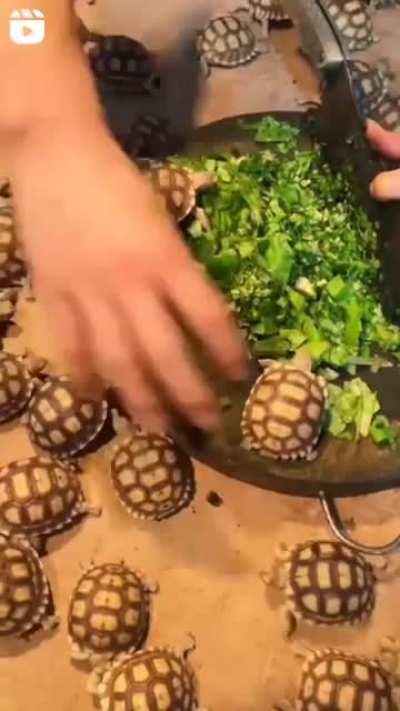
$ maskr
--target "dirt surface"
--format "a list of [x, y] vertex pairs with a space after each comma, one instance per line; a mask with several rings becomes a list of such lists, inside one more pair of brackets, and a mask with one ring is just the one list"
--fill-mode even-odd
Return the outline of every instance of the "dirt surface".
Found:
[[[109, 444], [84, 460], [83, 486], [90, 501], [103, 507], [102, 517], [85, 520], [80, 526], [51, 540], [43, 562], [51, 584], [61, 624], [55, 633], [36, 635], [31, 642], [0, 643], [0, 711], [89, 711], [94, 706], [85, 688], [87, 676], [70, 663], [66, 621], [69, 598], [76, 581], [90, 561], [113, 562], [123, 559], [133, 568], [140, 569], [160, 584], [160, 593], [154, 597], [149, 642], [153, 645], [169, 644], [181, 650], [190, 645], [189, 632], [195, 636], [197, 649], [190, 659], [199, 678], [201, 702], [209, 711], [269, 711], [282, 696], [293, 695], [300, 663], [281, 635], [280, 596], [267, 593], [259, 573], [270, 564], [277, 542], [293, 543], [328, 534], [318, 502], [280, 496], [245, 486], [203, 466], [196, 466], [197, 493], [192, 505], [175, 518], [160, 524], [135, 522], [121, 507], [112, 490], [108, 469]], [[298, 42], [294, 30], [274, 31], [270, 53], [238, 71], [215, 70], [201, 97], [195, 121], [200, 124], [228, 115], [264, 110], [297, 108], [297, 101], [316, 97], [317, 81], [306, 62], [296, 52]], [[126, 0], [98, 0], [98, 8], [85, 9], [85, 18], [95, 30], [130, 33], [160, 53], [174, 45], [180, 27], [193, 25], [193, 12], [185, 0], [149, 0], [141, 4]], [[374, 655], [380, 638], [386, 634], [400, 635], [400, 618], [396, 613], [400, 591], [400, 579], [379, 586], [377, 607], [371, 623], [361, 630], [299, 629], [298, 638], [313, 646], [334, 646]], [[389, 540], [400, 533], [400, 493], [392, 492], [341, 502], [343, 518], [354, 518], [357, 524], [353, 533], [362, 541], [375, 544]], [[39, 355], [49, 358], [55, 370], [62, 371], [62, 365], [38, 305], [20, 299], [17, 327], [4, 346], [17, 353], [27, 345]], [[376, 22], [381, 40], [373, 49], [374, 57], [391, 56], [395, 66], [400, 10], [380, 12]], [[1, 464], [34, 453], [22, 425], [0, 428]], [[218, 9], [211, 1], [203, 7], [205, 15]]]

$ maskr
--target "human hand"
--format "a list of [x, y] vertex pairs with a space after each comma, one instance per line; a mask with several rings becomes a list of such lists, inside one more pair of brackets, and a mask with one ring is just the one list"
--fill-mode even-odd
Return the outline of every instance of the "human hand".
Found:
[[14, 162], [13, 189], [15, 200], [17, 225], [32, 272], [35, 292], [46, 308], [51, 326], [66, 355], [73, 379], [86, 387], [94, 374], [117, 389], [128, 411], [134, 419], [148, 429], [164, 429], [169, 424], [164, 401], [168, 401], [195, 425], [208, 429], [217, 425], [217, 410], [215, 398], [190, 358], [180, 322], [200, 340], [221, 370], [234, 379], [246, 374], [243, 345], [222, 298], [191, 257], [181, 237], [154, 197], [147, 182], [122, 153], [101, 122], [86, 125], [83, 113], [80, 121], [38, 126], [24, 138]]
[[[368, 120], [367, 125], [367, 137], [373, 147], [379, 152], [389, 159], [400, 159], [400, 134], [382, 129], [376, 121]], [[372, 196], [378, 200], [383, 201], [387, 201], [400, 199], [400, 169], [380, 173], [372, 182], [370, 187]]]

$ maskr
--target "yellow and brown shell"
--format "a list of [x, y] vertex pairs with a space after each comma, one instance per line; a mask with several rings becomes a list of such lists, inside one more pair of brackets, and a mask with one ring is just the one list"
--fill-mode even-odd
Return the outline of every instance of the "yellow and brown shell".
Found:
[[24, 538], [9, 533], [4, 531], [0, 531], [0, 637], [5, 636], [22, 637], [27, 636], [42, 625], [47, 615], [50, 604], [50, 589], [40, 561], [38, 555]]
[[146, 172], [154, 191], [162, 200], [165, 207], [175, 220], [179, 222], [186, 218], [195, 208], [197, 192], [215, 184], [215, 179], [213, 175], [208, 173], [191, 173], [183, 168], [178, 168], [169, 164], [164, 164], [159, 166], [154, 166]]
[[0, 287], [7, 287], [19, 282], [25, 275], [26, 271], [21, 249], [15, 230], [12, 207], [6, 205], [0, 206]]
[[151, 182], [153, 188], [156, 194], [161, 197], [168, 212], [179, 222], [189, 215], [194, 208], [196, 203], [196, 191], [191, 179], [190, 175], [187, 171], [169, 166], [152, 167], [147, 174]]
[[244, 439], [243, 444], [246, 448], [257, 450], [262, 456], [286, 460], [302, 458], [312, 459], [315, 455], [315, 447], [320, 436], [327, 394], [326, 384], [323, 378], [291, 365], [274, 363], [258, 378], [251, 391], [243, 411], [241, 427]]
[[140, 651], [120, 662], [116, 662], [107, 669], [95, 672], [93, 678], [94, 695], [100, 703], [102, 711], [132, 711], [138, 709], [142, 711], [198, 711], [197, 685], [194, 673], [186, 661], [172, 650], [168, 648], [157, 648]]
[[392, 688], [387, 674], [377, 660], [357, 656], [333, 649], [325, 649], [310, 653], [305, 662], [302, 670], [296, 707], [296, 711], [321, 711], [331, 709], [338, 711], [391, 711], [394, 707], [392, 700]]
[[15, 461], [0, 469], [0, 528], [4, 528], [14, 533], [23, 533], [29, 537], [46, 536], [64, 528], [69, 524], [83, 515], [87, 509], [77, 472], [65, 464], [46, 457], [34, 457], [23, 460]]
[[325, 625], [346, 624], [354, 625], [362, 622], [369, 618], [375, 606], [375, 577], [372, 566], [363, 556], [338, 541], [318, 540], [299, 544], [290, 550], [285, 568], [287, 606], [289, 610], [298, 618], [312, 623]]
[[350, 52], [363, 50], [368, 48], [375, 40], [371, 13], [366, 3], [361, 0], [323, 0], [322, 4], [328, 13], [336, 28], [341, 39], [346, 47]]
[[231, 67], [236, 67], [249, 62], [259, 54], [256, 37], [249, 21], [245, 21], [233, 13], [212, 18], [207, 24], [197, 35], [196, 45], [198, 56], [210, 66]]
[[267, 21], [278, 24], [290, 22], [290, 17], [287, 13], [286, 10], [279, 0], [249, 0], [249, 5], [250, 11], [254, 19], [259, 22], [263, 22]]
[[139, 573], [131, 571], [128, 567], [122, 564], [113, 564], [93, 565], [80, 579], [72, 595], [69, 611], [68, 626], [73, 658], [97, 660], [103, 658], [109, 658], [123, 652], [134, 652], [142, 645], [146, 637], [149, 621], [149, 593]]
[[138, 432], [125, 438], [121, 443], [115, 446], [111, 464], [111, 474], [113, 485], [121, 502], [130, 514], [137, 518], [150, 519], [159, 521], [175, 514], [188, 505], [193, 498], [195, 487], [193, 467], [190, 458], [177, 445], [172, 439], [158, 435]]
[[3, 351], [0, 354], [0, 423], [10, 420], [22, 412], [27, 405], [33, 393], [34, 387], [34, 382], [22, 358], [10, 353]]
[[50, 377], [36, 391], [29, 404], [26, 419], [26, 423], [30, 438], [34, 445], [56, 457], [61, 459], [73, 456], [88, 446], [102, 430], [108, 414], [108, 404], [104, 401], [98, 402], [79, 397], [67, 377]]

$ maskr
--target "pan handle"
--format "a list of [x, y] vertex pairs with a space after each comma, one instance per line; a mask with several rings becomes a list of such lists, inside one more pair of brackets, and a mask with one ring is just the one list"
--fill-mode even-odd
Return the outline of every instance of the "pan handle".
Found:
[[367, 555], [377, 555], [382, 556], [387, 555], [396, 551], [400, 548], [400, 536], [388, 543], [384, 545], [374, 547], [355, 542], [349, 537], [337, 507], [335, 500], [328, 495], [323, 491], [319, 491], [319, 498], [328, 523], [333, 533], [340, 541], [359, 553]]

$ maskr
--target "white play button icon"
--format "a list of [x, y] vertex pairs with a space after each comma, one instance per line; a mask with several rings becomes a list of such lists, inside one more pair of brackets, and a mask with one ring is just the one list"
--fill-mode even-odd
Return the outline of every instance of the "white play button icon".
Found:
[[22, 45], [28, 45], [39, 44], [44, 40], [45, 34], [45, 19], [44, 15], [40, 10], [34, 9], [22, 9], [13, 11], [10, 16], [10, 38], [14, 43]]

